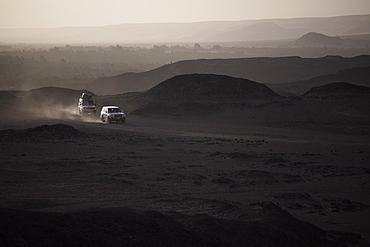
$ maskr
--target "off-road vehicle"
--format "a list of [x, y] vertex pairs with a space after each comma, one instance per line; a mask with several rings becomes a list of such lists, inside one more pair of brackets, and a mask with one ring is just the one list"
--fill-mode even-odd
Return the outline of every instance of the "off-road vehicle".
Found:
[[118, 122], [125, 123], [126, 116], [124, 112], [117, 106], [103, 106], [100, 115], [100, 119], [104, 122], [110, 123], [113, 122]]
[[79, 114], [83, 116], [84, 115], [96, 115], [96, 105], [91, 94], [84, 93], [80, 96], [78, 104]]

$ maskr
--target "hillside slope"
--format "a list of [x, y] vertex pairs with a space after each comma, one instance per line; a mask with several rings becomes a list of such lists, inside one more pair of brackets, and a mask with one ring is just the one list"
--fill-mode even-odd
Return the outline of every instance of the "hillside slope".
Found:
[[153, 87], [159, 83], [177, 75], [186, 74], [211, 74], [226, 75], [234, 77], [247, 79], [261, 83], [273, 84], [293, 82], [305, 80], [320, 76], [337, 73], [338, 71], [349, 68], [361, 66], [370, 66], [370, 56], [361, 56], [350, 58], [345, 58], [337, 56], [329, 56], [321, 58], [283, 57], [279, 58], [251, 58], [229, 59], [203, 59], [182, 61], [166, 65], [150, 71], [139, 73], [126, 73], [111, 77], [104, 78], [92, 82], [86, 87], [90, 90], [100, 95], [117, 94], [129, 92], [138, 92], [147, 90]]

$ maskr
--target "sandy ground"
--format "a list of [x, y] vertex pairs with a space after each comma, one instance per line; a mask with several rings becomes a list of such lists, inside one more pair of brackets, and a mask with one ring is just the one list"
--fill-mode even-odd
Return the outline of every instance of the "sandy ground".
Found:
[[[78, 229], [89, 227], [64, 223], [53, 213], [61, 213], [89, 223], [90, 216], [71, 216], [75, 212], [95, 211], [94, 216], [102, 214], [102, 220], [107, 218], [106, 210], [118, 209], [137, 210], [126, 214], [139, 215], [146, 219], [152, 219], [159, 224], [159, 216], [149, 216], [144, 212], [159, 212], [172, 221], [163, 224], [169, 226], [175, 221], [187, 226], [186, 230], [192, 237], [181, 239], [177, 236], [188, 236], [179, 230], [178, 235], [163, 231], [161, 236], [167, 236], [167, 242], [146, 235], [118, 243], [130, 246], [172, 246], [176, 244], [186, 246], [211, 246], [217, 243], [221, 246], [297, 246], [293, 236], [300, 236], [301, 246], [370, 246], [370, 167], [370, 142], [368, 136], [333, 133], [310, 130], [266, 127], [237, 124], [224, 125], [213, 122], [158, 120], [147, 118], [128, 118], [126, 124], [105, 124], [96, 119], [82, 119], [74, 115], [69, 119], [37, 119], [1, 121], [0, 151], [1, 189], [0, 207], [5, 211], [1, 214], [12, 223], [7, 217], [24, 218], [37, 213], [46, 213], [48, 219], [53, 215], [52, 221]], [[233, 221], [244, 235], [233, 239], [245, 239], [244, 244], [226, 239], [231, 236], [226, 230], [227, 223], [214, 220], [212, 224], [205, 226], [188, 219], [198, 215], [205, 215], [213, 219]], [[249, 242], [251, 230], [266, 229], [251, 223], [259, 220], [282, 231], [265, 243], [261, 240]], [[19, 233], [15, 226], [1, 235], [9, 244], [36, 246], [38, 242]], [[301, 221], [322, 230], [325, 244], [315, 244], [301, 237], [312, 235], [297, 223]], [[23, 240], [17, 242], [16, 238], [4, 237], [9, 232]], [[279, 242], [283, 235], [289, 236], [287, 242]], [[212, 228], [215, 224], [224, 230], [218, 232]], [[291, 217], [298, 221], [293, 223], [285, 217]], [[246, 222], [252, 224], [250, 228], [242, 226]], [[113, 246], [121, 245], [107, 241]], [[93, 238], [86, 235], [84, 240]], [[271, 214], [278, 218], [270, 219]]]

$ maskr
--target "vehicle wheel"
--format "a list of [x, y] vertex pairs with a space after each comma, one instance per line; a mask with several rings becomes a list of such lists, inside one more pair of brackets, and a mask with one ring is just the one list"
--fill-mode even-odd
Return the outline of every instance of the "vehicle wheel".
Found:
[[123, 123], [125, 123], [125, 118], [120, 121]]
[[107, 123], [110, 124], [111, 123], [111, 119], [108, 117], [107, 119]]

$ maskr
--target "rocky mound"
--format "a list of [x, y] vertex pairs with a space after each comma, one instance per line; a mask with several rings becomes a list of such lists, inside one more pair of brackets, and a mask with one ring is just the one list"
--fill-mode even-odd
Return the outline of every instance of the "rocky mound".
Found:
[[279, 98], [280, 96], [265, 85], [245, 79], [232, 77], [223, 75], [205, 74], [189, 74], [187, 75], [180, 75], [169, 79], [159, 84], [146, 92], [147, 95], [158, 98], [186, 99], [197, 98], [220, 97], [247, 97], [256, 98], [254, 97], [263, 98]]
[[9, 129], [0, 131], [0, 141], [34, 141], [55, 140], [62, 140], [78, 138], [83, 138], [87, 136], [85, 133], [79, 131], [73, 127], [68, 125], [62, 124], [55, 124], [53, 125], [44, 125], [33, 128], [30, 128], [22, 130]]
[[302, 95], [307, 97], [314, 96], [346, 96], [344, 95], [351, 96], [370, 96], [370, 87], [360, 86], [344, 82], [335, 82], [337, 83], [332, 83], [324, 85], [325, 86], [314, 87], [309, 90], [305, 93]]

